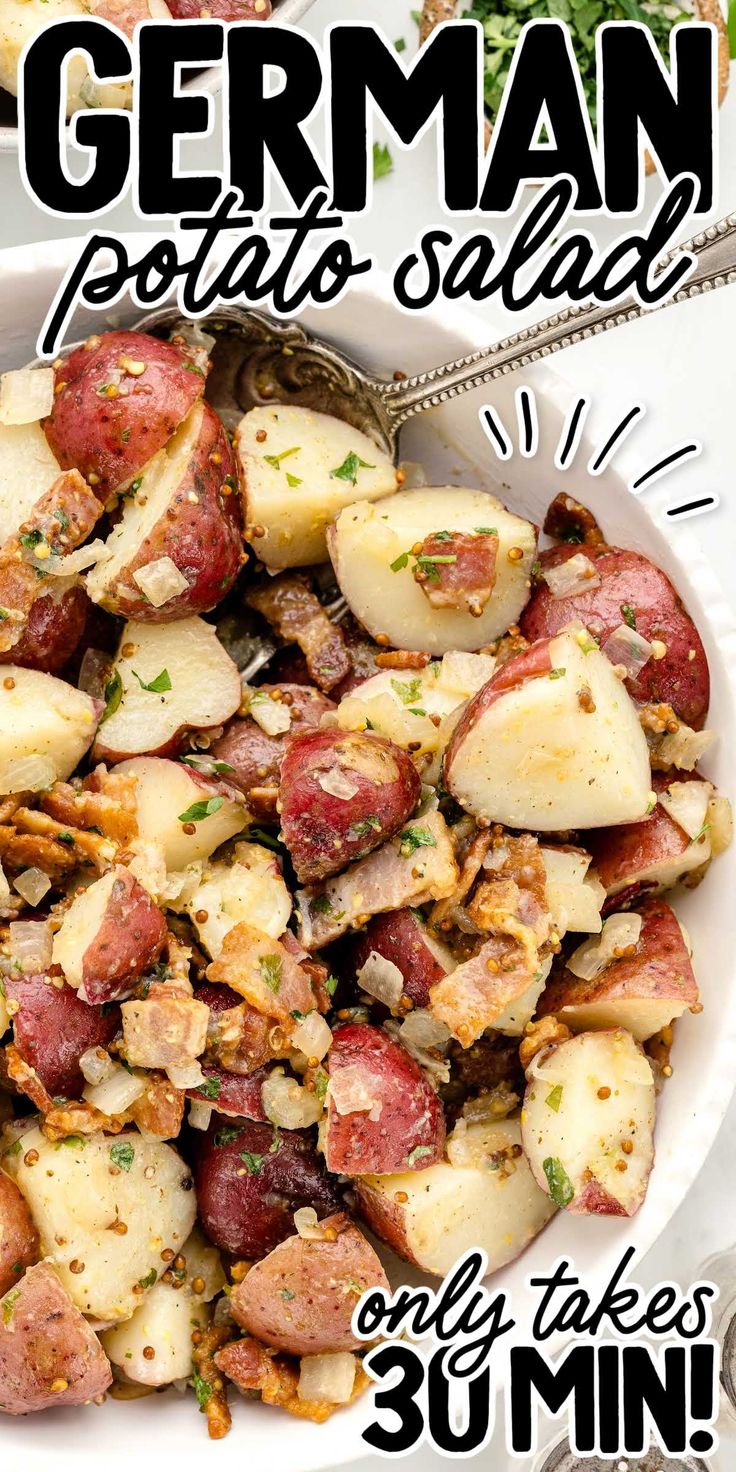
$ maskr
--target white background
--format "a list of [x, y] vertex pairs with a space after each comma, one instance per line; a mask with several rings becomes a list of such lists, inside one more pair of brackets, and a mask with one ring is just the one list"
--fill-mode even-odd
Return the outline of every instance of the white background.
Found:
[[[736, 612], [736, 571], [733, 498], [734, 430], [736, 391], [733, 344], [736, 338], [736, 286], [689, 305], [669, 310], [565, 352], [553, 365], [567, 380], [592, 393], [606, 422], [639, 397], [649, 412], [637, 435], [636, 450], [663, 452], [685, 437], [695, 436], [705, 443], [702, 457], [671, 479], [672, 489], [697, 494], [705, 489], [720, 494], [721, 508], [690, 524], [718, 571], [728, 597]], [[693, 1190], [638, 1271], [637, 1277], [646, 1287], [666, 1278], [688, 1284], [706, 1258], [736, 1241], [736, 1105], [731, 1112]], [[372, 252], [385, 270], [411, 245], [418, 230], [441, 220], [436, 201], [434, 141], [431, 137], [409, 154], [391, 142], [395, 171], [376, 185], [373, 212], [351, 226], [358, 248]], [[82, 232], [78, 227], [46, 217], [21, 194], [15, 156], [0, 155], [0, 197], [3, 201], [0, 243], [5, 246]], [[416, 45], [416, 28], [405, 0], [316, 0], [304, 26], [319, 39], [330, 20], [371, 18], [383, 26], [391, 40], [404, 36], [409, 54]], [[736, 78], [733, 97], [721, 112], [720, 195], [714, 219], [736, 208]], [[219, 161], [214, 139], [184, 154], [186, 167], [216, 167]], [[494, 302], [474, 309], [487, 316], [490, 340], [521, 324], [504, 319]], [[124, 204], [98, 225], [123, 230], [141, 228], [132, 211]], [[442, 1465], [442, 1458], [422, 1451], [399, 1464], [409, 1472], [427, 1472]], [[506, 1457], [498, 1437], [481, 1460], [493, 1472], [506, 1472]], [[718, 1472], [731, 1472], [735, 1450], [733, 1441], [713, 1464]], [[477, 228], [478, 221], [455, 219], [452, 223], [458, 234]], [[595, 232], [602, 241], [616, 233], [616, 226], [604, 224]], [[649, 205], [658, 196], [658, 182], [649, 181]], [[369, 1461], [353, 1464], [355, 1470], [368, 1468]], [[377, 137], [388, 136], [378, 121]]]

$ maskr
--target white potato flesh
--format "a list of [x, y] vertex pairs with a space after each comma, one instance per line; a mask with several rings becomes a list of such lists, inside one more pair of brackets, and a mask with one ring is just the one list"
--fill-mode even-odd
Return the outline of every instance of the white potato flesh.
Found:
[[[530, 575], [536, 548], [536, 533], [532, 524], [506, 510], [497, 498], [483, 491], [447, 486], [400, 491], [374, 506], [359, 497], [342, 511], [328, 535], [328, 545], [338, 583], [354, 615], [372, 636], [386, 635], [392, 647], [425, 651], [436, 656], [451, 650], [477, 650], [508, 630], [516, 622], [529, 597]], [[413, 577], [413, 558], [401, 569], [392, 572], [392, 564], [427, 535], [442, 530], [471, 533], [480, 526], [495, 528], [499, 538], [494, 590], [479, 618], [460, 610], [433, 607]], [[521, 549], [520, 560], [508, 560], [511, 548]]]
[[60, 474], [60, 468], [38, 423], [9, 426], [0, 425], [0, 543], [8, 539], [27, 518], [34, 505], [51, 486]]
[[[585, 653], [575, 633], [564, 633], [549, 641], [549, 670], [504, 692], [483, 710], [483, 691], [465, 713], [466, 730], [450, 746], [445, 763], [445, 783], [455, 798], [471, 814], [516, 828], [544, 831], [613, 826], [645, 817], [651, 800], [651, 777], [647, 744], [633, 702], [605, 656], [595, 647]], [[594, 708], [582, 708], [579, 692], [588, 690]]]
[[41, 758], [48, 765], [49, 779], [43, 785], [69, 777], [91, 744], [97, 725], [98, 707], [91, 697], [52, 675], [8, 664], [3, 667], [3, 678], [0, 682], [0, 794], [20, 791], [36, 785], [26, 778], [24, 765], [30, 758]]
[[102, 927], [104, 918], [117, 877], [116, 870], [112, 868], [75, 897], [64, 914], [61, 926], [53, 938], [52, 963], [60, 965], [67, 983], [76, 989], [82, 987], [84, 955]]
[[547, 1223], [555, 1209], [548, 1196], [537, 1185], [520, 1148], [521, 1134], [518, 1120], [508, 1119], [496, 1122], [457, 1127], [447, 1142], [448, 1159], [421, 1171], [361, 1178], [356, 1184], [361, 1211], [375, 1232], [398, 1252], [425, 1272], [443, 1277], [459, 1257], [470, 1248], [481, 1248], [487, 1253], [489, 1274], [515, 1259]]
[[259, 558], [271, 570], [327, 562], [326, 527], [343, 508], [358, 498], [371, 502], [395, 492], [397, 484], [395, 464], [367, 436], [338, 418], [296, 406], [254, 407], [242, 418], [237, 431], [237, 445], [245, 497], [247, 525], [263, 525], [266, 534], [253, 541]]
[[[209, 1319], [209, 1310], [188, 1291], [187, 1287], [177, 1289], [159, 1280], [151, 1289], [141, 1305], [128, 1320], [101, 1334], [101, 1343], [110, 1361], [122, 1369], [128, 1379], [140, 1384], [157, 1387], [190, 1377], [192, 1366], [192, 1329], [205, 1327]], [[153, 1356], [143, 1352], [153, 1349]]]
[[137, 757], [119, 764], [115, 771], [136, 777], [136, 816], [139, 839], [161, 845], [167, 870], [178, 871], [201, 859], [206, 859], [223, 843], [247, 826], [250, 819], [245, 805], [226, 796], [217, 810], [194, 822], [194, 833], [187, 833], [180, 819], [195, 803], [210, 800], [214, 794], [211, 786], [205, 787], [186, 765], [163, 758]]
[[[234, 846], [233, 862], [215, 861], [204, 869], [201, 883], [187, 898], [185, 908], [192, 920], [200, 940], [213, 959], [220, 955], [225, 935], [236, 925], [244, 921], [277, 940], [286, 929], [292, 908], [291, 896], [282, 876], [280, 865], [274, 854], [262, 845], [244, 842]], [[204, 921], [198, 918], [203, 912], [208, 917]]]
[[654, 1155], [655, 1090], [651, 1064], [630, 1034], [620, 1028], [608, 1031], [587, 1032], [543, 1050], [530, 1066], [522, 1113], [522, 1134], [524, 1149], [537, 1182], [560, 1205], [575, 1213], [633, 1215], [643, 1202]]
[[[196, 1202], [189, 1170], [175, 1150], [165, 1143], [146, 1139], [136, 1132], [71, 1138], [52, 1144], [37, 1127], [22, 1136], [15, 1178], [27, 1202], [41, 1238], [41, 1255], [50, 1261], [75, 1305], [86, 1315], [109, 1324], [128, 1318], [141, 1304], [141, 1290], [151, 1286], [162, 1269], [161, 1252], [169, 1248], [179, 1253], [195, 1222]], [[114, 1222], [125, 1222], [126, 1234], [111, 1229]], [[29, 1150], [37, 1153], [35, 1164], [25, 1164]], [[117, 1159], [124, 1162], [123, 1168], [114, 1169]]]
[[[94, 12], [94, 6], [81, 0], [4, 0], [0, 9], [0, 85], [15, 97], [18, 89], [17, 73], [21, 53], [26, 42], [52, 20], [89, 15]], [[90, 78], [88, 65], [82, 56], [71, 58], [67, 86], [67, 115], [83, 107], [130, 107], [132, 94], [130, 84], [94, 84]]]
[[652, 1037], [686, 1011], [689, 1004], [677, 995], [668, 996], [661, 995], [649, 997], [615, 997], [587, 1003], [581, 1001], [571, 1005], [563, 1005], [555, 1012], [558, 1019], [576, 1033], [620, 1028], [631, 1034], [635, 1041], [641, 1043]]
[[[443, 719], [455, 711], [492, 676], [495, 662], [491, 656], [453, 652], [417, 671], [383, 670], [363, 682], [341, 700], [337, 713], [337, 722], [341, 729], [350, 730], [372, 729], [404, 749], [411, 745], [416, 758], [439, 752], [450, 733]], [[430, 719], [434, 715], [440, 716], [443, 722], [439, 727]]]
[[591, 861], [590, 855], [577, 850], [541, 846], [540, 853], [546, 869], [546, 899], [553, 926], [561, 938], [567, 931], [599, 933], [602, 928], [601, 908], [606, 896], [606, 890], [595, 875], [588, 873]]
[[[120, 753], [127, 757], [162, 749], [184, 729], [206, 729], [225, 723], [239, 707], [243, 693], [238, 668], [218, 640], [215, 626], [195, 616], [164, 624], [127, 622], [122, 634], [114, 668], [122, 683], [121, 703], [100, 729], [98, 743], [108, 753]], [[158, 683], [172, 688], [148, 690], [141, 687]]]

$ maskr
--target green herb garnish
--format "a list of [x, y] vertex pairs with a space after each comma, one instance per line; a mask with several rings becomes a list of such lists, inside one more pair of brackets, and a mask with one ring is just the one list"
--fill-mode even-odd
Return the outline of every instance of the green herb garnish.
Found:
[[274, 455], [264, 454], [265, 461], [273, 468], [280, 469], [281, 461], [299, 452], [302, 446], [289, 447], [284, 451]]
[[355, 485], [357, 481], [357, 473], [359, 468], [375, 468], [375, 466], [362, 460], [355, 452], [350, 451], [340, 466], [330, 471], [330, 478], [337, 478]]
[[625, 603], [620, 605], [620, 610], [625, 624], [630, 628], [636, 630], [636, 619], [634, 611], [630, 604]]
[[274, 993], [278, 992], [282, 978], [282, 959], [276, 954], [270, 954], [261, 957], [258, 964], [262, 979], [268, 988]]
[[546, 1105], [555, 1112], [558, 1112], [561, 1104], [563, 1093], [563, 1084], [557, 1084], [552, 1088], [545, 1101]]
[[260, 1176], [263, 1165], [264, 1156], [250, 1151], [242, 1151], [239, 1157], [246, 1166], [249, 1173], [254, 1176]]
[[121, 677], [117, 669], [104, 687], [105, 708], [100, 721], [101, 725], [116, 712], [121, 702], [123, 690]]
[[404, 831], [400, 836], [400, 853], [402, 857], [409, 858], [419, 847], [436, 847], [436, 840], [430, 831], [417, 825]]
[[394, 167], [393, 160], [387, 145], [382, 145], [374, 142], [373, 147], [373, 176], [374, 180], [378, 180], [388, 175], [392, 172]]
[[113, 1163], [126, 1173], [130, 1171], [134, 1159], [135, 1153], [134, 1147], [131, 1143], [123, 1141], [119, 1141], [110, 1146], [110, 1157]]
[[558, 1207], [565, 1208], [572, 1200], [576, 1192], [564, 1167], [559, 1159], [554, 1157], [546, 1157], [543, 1162], [543, 1168], [547, 1183], [550, 1197]]
[[178, 816], [178, 821], [196, 823], [215, 813], [222, 807], [225, 799], [221, 796], [215, 796], [207, 800], [201, 800], [194, 803], [183, 813]]
[[170, 677], [168, 671], [164, 668], [151, 682], [147, 683], [140, 677], [136, 671], [131, 671], [138, 682], [142, 690], [153, 693], [163, 693], [171, 690], [172, 686]]
[[413, 1166], [417, 1160], [433, 1153], [431, 1147], [418, 1145], [410, 1151], [406, 1158], [409, 1166]]
[[158, 1273], [154, 1267], [149, 1272], [145, 1277], [138, 1280], [139, 1286], [143, 1289], [147, 1289], [153, 1286], [157, 1280]]

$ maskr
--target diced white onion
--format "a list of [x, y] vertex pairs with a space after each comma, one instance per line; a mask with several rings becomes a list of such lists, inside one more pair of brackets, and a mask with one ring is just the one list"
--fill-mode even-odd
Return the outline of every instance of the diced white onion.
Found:
[[602, 645], [602, 651], [613, 665], [624, 667], [628, 676], [634, 679], [648, 662], [652, 654], [652, 644], [634, 629], [622, 623], [608, 637]]
[[654, 749], [658, 762], [665, 767], [671, 766], [678, 769], [691, 770], [695, 768], [702, 757], [712, 746], [716, 738], [716, 733], [711, 730], [696, 731], [681, 722], [676, 732], [665, 734], [655, 740]]
[[437, 684], [441, 688], [466, 696], [479, 690], [493, 675], [497, 662], [495, 656], [453, 650], [445, 654], [441, 661]]
[[78, 688], [93, 698], [101, 698], [104, 686], [109, 676], [111, 659], [110, 655], [104, 651], [91, 647], [86, 650], [80, 665], [78, 680]]
[[18, 893], [32, 906], [37, 906], [51, 888], [51, 882], [45, 873], [36, 867], [30, 867], [22, 872], [14, 881], [14, 886]]
[[327, 773], [318, 773], [317, 778], [318, 785], [324, 792], [341, 800], [350, 800], [359, 792], [359, 783], [337, 766]]
[[293, 1218], [295, 1228], [299, 1236], [306, 1240], [324, 1240], [324, 1231], [319, 1228], [316, 1210], [311, 1207], [303, 1207], [295, 1211]]
[[122, 1113], [148, 1088], [148, 1080], [145, 1075], [130, 1072], [121, 1065], [114, 1062], [112, 1069], [102, 1082], [96, 1085], [86, 1085], [82, 1096], [92, 1105], [108, 1116]]
[[161, 607], [188, 589], [189, 582], [170, 557], [164, 556], [136, 570], [133, 574], [133, 580], [141, 590], [149, 602], [156, 608]]
[[641, 933], [642, 921], [640, 914], [632, 912], [619, 912], [607, 918], [600, 935], [583, 943], [572, 955], [567, 962], [568, 969], [577, 977], [584, 980], [593, 980], [615, 959], [614, 952], [637, 944]]
[[417, 1048], [440, 1048], [446, 1045], [451, 1035], [446, 1024], [434, 1016], [429, 1009], [418, 1008], [406, 1015], [399, 1032], [399, 1039], [404, 1046], [410, 1043]]
[[289, 706], [283, 701], [279, 702], [274, 700], [265, 692], [259, 690], [251, 691], [245, 685], [244, 690], [244, 700], [248, 700], [249, 693], [248, 713], [266, 734], [273, 736], [282, 734], [289, 730], [291, 725], [291, 716]]
[[79, 1060], [79, 1065], [86, 1083], [93, 1086], [101, 1084], [115, 1069], [115, 1062], [106, 1051], [99, 1047], [91, 1047], [82, 1054]]
[[723, 796], [712, 796], [709, 801], [707, 815], [711, 844], [711, 853], [715, 858], [729, 847], [733, 839], [733, 816], [732, 807], [729, 799]]
[[351, 1400], [357, 1367], [355, 1356], [347, 1351], [301, 1357], [300, 1376], [297, 1391], [298, 1400], [320, 1404], [346, 1404]]
[[[182, 339], [192, 347], [198, 350], [195, 356], [198, 365], [206, 370], [208, 360], [216, 341], [215, 337], [204, 332], [199, 322], [193, 320], [177, 326], [175, 337]], [[170, 13], [164, 6], [164, 10], [155, 15], [155, 8], [149, 0], [152, 14], [157, 18], [169, 18]]]
[[70, 553], [61, 555], [53, 554], [38, 564], [45, 573], [57, 577], [66, 577], [80, 573], [102, 561], [107, 560], [111, 555], [110, 550], [101, 539], [96, 539]]
[[543, 571], [542, 575], [548, 586], [553, 598], [573, 597], [596, 588], [600, 585], [601, 580], [593, 562], [583, 553], [577, 553], [560, 564], [550, 567]]
[[318, 1011], [313, 1010], [302, 1020], [298, 1022], [291, 1036], [292, 1043], [297, 1048], [309, 1059], [314, 1058], [321, 1060], [328, 1051], [332, 1041], [332, 1032], [325, 1020]]
[[51, 786], [58, 777], [58, 768], [51, 758], [34, 753], [6, 762], [2, 787], [3, 792], [8, 793], [20, 792], [25, 790], [38, 791]]
[[4, 373], [0, 378], [0, 423], [7, 426], [33, 423], [50, 415], [54, 402], [54, 370], [50, 368], [29, 369], [29, 367]]
[[399, 468], [404, 476], [401, 484], [403, 490], [426, 487], [429, 483], [425, 467], [419, 462], [401, 460]]
[[269, 1120], [277, 1126], [289, 1129], [305, 1128], [317, 1122], [323, 1113], [323, 1106], [316, 1094], [309, 1091], [292, 1078], [286, 1076], [279, 1070], [274, 1070], [262, 1085], [261, 1096], [263, 1108]]
[[191, 1127], [204, 1132], [208, 1129], [213, 1111], [213, 1106], [203, 1100], [191, 1100], [189, 1106], [189, 1112], [188, 1117]]
[[328, 1091], [338, 1113], [342, 1115], [353, 1113], [368, 1113], [370, 1119], [374, 1122], [380, 1118], [382, 1103], [376, 1099], [365, 1080], [362, 1068], [358, 1065], [351, 1064], [341, 1068], [331, 1075]]
[[691, 840], [702, 833], [706, 819], [709, 801], [713, 793], [712, 783], [694, 780], [685, 782], [675, 781], [659, 794], [659, 802], [669, 816], [688, 836]]
[[204, 1076], [199, 1060], [193, 1059], [182, 1065], [171, 1065], [165, 1070], [170, 1081], [176, 1089], [183, 1090], [199, 1087], [204, 1081]]
[[356, 979], [361, 989], [390, 1008], [396, 1007], [404, 991], [404, 977], [399, 967], [376, 951], [371, 951], [363, 966], [357, 971]]
[[51, 965], [53, 940], [50, 924], [44, 921], [15, 921], [9, 925], [9, 935], [11, 954], [14, 960], [18, 963], [25, 974], [41, 974]]
[[600, 912], [605, 896], [605, 888], [594, 875], [587, 876], [591, 860], [589, 854], [552, 847], [541, 847], [540, 852], [545, 866], [546, 876], [545, 885], [547, 906], [554, 928], [560, 937], [569, 930], [599, 933], [602, 927]]

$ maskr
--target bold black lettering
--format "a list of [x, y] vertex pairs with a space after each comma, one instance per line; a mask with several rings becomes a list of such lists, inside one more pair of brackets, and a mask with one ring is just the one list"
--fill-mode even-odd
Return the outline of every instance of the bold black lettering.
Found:
[[177, 63], [185, 63], [192, 67], [210, 65], [221, 60], [223, 52], [223, 28], [221, 24], [205, 22], [175, 26], [168, 23], [146, 24], [139, 33], [140, 67], [137, 104], [140, 145], [139, 152], [138, 201], [142, 214], [159, 217], [187, 212], [204, 213], [212, 209], [220, 193], [220, 180], [214, 176], [188, 174], [177, 177], [175, 173], [175, 141], [179, 136], [207, 134], [210, 101], [204, 94], [190, 93], [176, 96]]
[[592, 1450], [595, 1445], [595, 1363], [596, 1351], [593, 1345], [576, 1345], [562, 1358], [557, 1367], [551, 1366], [534, 1346], [513, 1346], [510, 1352], [511, 1442], [514, 1452], [524, 1453], [532, 1451], [532, 1391], [552, 1415], [556, 1415], [568, 1399], [573, 1395], [576, 1442], [578, 1450]]
[[623, 1410], [624, 1442], [625, 1451], [640, 1455], [649, 1446], [649, 1426], [645, 1422], [645, 1408], [659, 1435], [662, 1445], [672, 1454], [686, 1452], [687, 1370], [688, 1350], [683, 1346], [668, 1346], [663, 1350], [664, 1378], [660, 1376], [658, 1366], [648, 1346], [633, 1344], [624, 1346], [622, 1353], [624, 1391]]
[[415, 1398], [424, 1382], [424, 1366], [417, 1353], [405, 1344], [391, 1343], [372, 1354], [370, 1362], [371, 1374], [380, 1380], [388, 1376], [396, 1369], [401, 1370], [401, 1377], [394, 1386], [376, 1391], [373, 1401], [378, 1410], [387, 1409], [399, 1417], [400, 1426], [390, 1431], [378, 1421], [372, 1422], [362, 1433], [363, 1439], [371, 1446], [381, 1451], [395, 1454], [405, 1452], [419, 1443], [424, 1432], [424, 1418]]
[[492, 1395], [489, 1369], [485, 1369], [472, 1379], [466, 1381], [468, 1406], [465, 1431], [459, 1431], [450, 1414], [450, 1383], [460, 1384], [464, 1382], [449, 1378], [445, 1368], [446, 1349], [440, 1349], [430, 1359], [427, 1379], [429, 1428], [434, 1441], [441, 1452], [454, 1455], [466, 1455], [478, 1450], [485, 1442], [489, 1431], [491, 1416]]
[[[323, 87], [319, 53], [307, 36], [283, 27], [247, 22], [228, 26], [227, 42], [228, 68], [230, 80], [228, 121], [231, 161], [231, 182], [242, 191], [245, 208], [257, 214], [265, 204], [265, 159], [270, 156], [285, 190], [300, 209], [315, 189], [328, 186], [301, 127], [318, 105]], [[264, 78], [269, 67], [279, 67], [285, 75], [282, 89], [272, 95], [264, 95]]]

